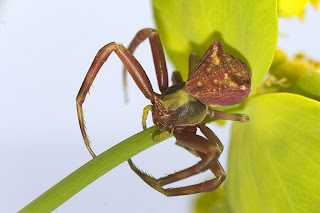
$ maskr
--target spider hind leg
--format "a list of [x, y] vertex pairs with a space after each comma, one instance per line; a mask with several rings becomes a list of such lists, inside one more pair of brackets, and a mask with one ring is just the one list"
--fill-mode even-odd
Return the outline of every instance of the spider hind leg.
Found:
[[[196, 135], [196, 127], [192, 127], [188, 129], [179, 129], [174, 131], [174, 135], [178, 141], [181, 145], [186, 146], [195, 150], [201, 159], [198, 163], [188, 168], [161, 178], [157, 179], [138, 169], [133, 163], [131, 159], [128, 160], [129, 165], [134, 172], [149, 185], [153, 188], [167, 196], [173, 196], [193, 194], [203, 192], [211, 191], [215, 189], [222, 184], [226, 177], [226, 175], [223, 169], [218, 161], [218, 157], [219, 157], [224, 146], [220, 145], [221, 143], [211, 130], [203, 125], [200, 125], [200, 129], [204, 134], [207, 138]], [[215, 176], [215, 178], [198, 184], [181, 187], [173, 188], [163, 188], [163, 186], [167, 185], [208, 170], [209, 168]]]

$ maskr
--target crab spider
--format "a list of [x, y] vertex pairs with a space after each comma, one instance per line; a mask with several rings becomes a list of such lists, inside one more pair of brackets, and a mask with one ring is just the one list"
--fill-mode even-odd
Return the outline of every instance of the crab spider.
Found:
[[[86, 146], [92, 156], [96, 156], [90, 146], [84, 123], [82, 105], [89, 90], [99, 70], [112, 52], [116, 53], [124, 65], [124, 77], [127, 70], [145, 97], [152, 103], [144, 109], [142, 123], [145, 129], [148, 111], [152, 111], [153, 122], [162, 133], [153, 137], [155, 141], [164, 139], [172, 132], [178, 143], [201, 158], [199, 162], [188, 168], [158, 179], [152, 177], [138, 169], [129, 158], [128, 162], [132, 170], [149, 185], [160, 192], [168, 196], [186, 195], [203, 192], [212, 191], [222, 184], [226, 177], [226, 173], [221, 166], [218, 159], [223, 149], [222, 143], [212, 130], [205, 126], [204, 120], [207, 116], [211, 118], [244, 122], [248, 121], [249, 117], [245, 114], [222, 112], [209, 107], [227, 106], [237, 104], [245, 100], [251, 91], [251, 77], [250, 72], [246, 65], [237, 58], [226, 53], [218, 40], [214, 42], [201, 60], [197, 54], [193, 52], [189, 54], [189, 79], [184, 83], [179, 72], [175, 71], [172, 77], [173, 85], [168, 88], [168, 74], [163, 50], [158, 32], [150, 28], [139, 30], [127, 50], [122, 44], [113, 42], [106, 45], [99, 50], [83, 82], [76, 99], [78, 116], [81, 132]], [[155, 93], [145, 71], [132, 54], [136, 47], [147, 38], [149, 39], [153, 57], [158, 84], [161, 94]], [[174, 188], [162, 188], [166, 185], [189, 177], [208, 170], [209, 168], [216, 177], [212, 179], [198, 184]], [[198, 127], [205, 137], [195, 134]], [[127, 81], [124, 79], [125, 86]]]

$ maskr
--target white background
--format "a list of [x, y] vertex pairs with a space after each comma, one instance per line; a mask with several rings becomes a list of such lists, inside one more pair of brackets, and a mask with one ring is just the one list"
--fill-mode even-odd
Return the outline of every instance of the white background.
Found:
[[[84, 145], [78, 125], [75, 103], [75, 98], [85, 75], [97, 51], [104, 45], [112, 41], [120, 42], [127, 46], [137, 31], [145, 27], [154, 27], [150, 1], [91, 1], [87, 4], [82, 1], [46, 1], [34, 0], [30, 1], [12, 0], [7, 2], [0, 1], [0, 90], [1, 94], [0, 119], [1, 148], [0, 153], [0, 212], [16, 212], [66, 176], [91, 159]], [[84, 106], [85, 116], [89, 135], [96, 153], [100, 153], [141, 130], [141, 121], [142, 109], [149, 103], [129, 78], [129, 104], [124, 103], [122, 87], [122, 66], [118, 58], [112, 53], [96, 79]], [[87, 187], [54, 211], [57, 212], [190, 212], [194, 196], [166, 197], [149, 187], [132, 172], [125, 162]], [[303, 51], [320, 61], [319, 30], [320, 14], [309, 7], [305, 19], [302, 23], [298, 19], [280, 20], [280, 31], [279, 46], [291, 55], [298, 51]], [[140, 154], [133, 159], [140, 167], [157, 177], [189, 166], [197, 160], [184, 150], [173, 145], [174, 140], [170, 139]], [[135, 55], [145, 69], [157, 91], [153, 64], [149, 45], [146, 41], [137, 50]], [[228, 149], [228, 129], [210, 125]], [[227, 148], [226, 149], [220, 159], [226, 169]], [[203, 180], [211, 175], [205, 174], [197, 178], [192, 178], [191, 182]], [[173, 69], [170, 63], [168, 67], [170, 74]], [[180, 184], [191, 183], [185, 181]]]

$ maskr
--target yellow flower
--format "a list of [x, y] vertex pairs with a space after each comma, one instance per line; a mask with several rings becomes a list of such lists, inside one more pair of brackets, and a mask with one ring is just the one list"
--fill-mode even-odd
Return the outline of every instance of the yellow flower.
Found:
[[278, 0], [278, 13], [279, 17], [288, 17], [297, 16], [303, 19], [304, 11], [304, 9], [309, 2], [317, 9], [318, 7], [319, 0]]

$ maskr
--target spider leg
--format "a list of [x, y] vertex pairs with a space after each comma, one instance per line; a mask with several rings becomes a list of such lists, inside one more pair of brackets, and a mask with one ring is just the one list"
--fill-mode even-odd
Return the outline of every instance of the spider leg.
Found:
[[[173, 196], [186, 195], [204, 192], [208, 192], [214, 190], [220, 186], [224, 181], [226, 178], [226, 174], [219, 162], [218, 160], [213, 166], [209, 168], [213, 173], [216, 176], [213, 179], [197, 184], [186, 186], [185, 187], [169, 188], [165, 189], [159, 184], [160, 180], [153, 177], [138, 169], [133, 163], [131, 159], [128, 160], [128, 161], [131, 168], [134, 172], [150, 186], [163, 194], [167, 196]], [[205, 156], [202, 152], [198, 154], [202, 157], [200, 158], [205, 158]]]
[[203, 123], [204, 124], [200, 124], [199, 127], [201, 131], [205, 136], [208, 140], [216, 146], [218, 146], [221, 151], [222, 152], [224, 148], [224, 147], [220, 140], [214, 132]]
[[[189, 57], [189, 71], [188, 75], [190, 76], [192, 72], [198, 64], [200, 61], [201, 60], [199, 55], [195, 52], [190, 52]], [[172, 75], [172, 80], [173, 84], [175, 84], [183, 82], [182, 76], [181, 75], [179, 71], [174, 71]]]
[[158, 141], [164, 140], [170, 136], [171, 132], [172, 131], [165, 130], [159, 133], [160, 134], [156, 134], [153, 136], [153, 140], [157, 142]]
[[142, 124], [144, 130], [145, 130], [147, 129], [146, 122], [149, 110], [150, 111], [152, 111], [152, 105], [148, 105], [143, 109]]
[[[199, 127], [201, 131], [209, 141], [220, 148], [221, 152], [223, 151], [224, 147], [220, 140], [213, 131], [204, 124], [200, 124]], [[177, 141], [175, 144], [180, 147], [184, 148], [185, 149], [197, 157], [199, 157], [199, 155], [197, 151], [193, 149], [180, 144]]]
[[[156, 179], [138, 169], [133, 163], [130, 158], [129, 162], [131, 169], [138, 175], [149, 185], [160, 192], [168, 196], [174, 196], [192, 194], [201, 192], [210, 191], [218, 187], [225, 179], [226, 175], [221, 166], [217, 160], [221, 152], [219, 145], [218, 147], [219, 142], [211, 141], [213, 139], [215, 140], [210, 133], [205, 130], [210, 137], [207, 139], [204, 138], [195, 134], [196, 127], [191, 127], [188, 131], [188, 129], [175, 130], [173, 135], [177, 138], [178, 142], [184, 146], [189, 147], [195, 150], [202, 160], [193, 166], [183, 170], [161, 178]], [[161, 186], [163, 186], [186, 178], [202, 172], [210, 168], [216, 177], [214, 179], [197, 184], [183, 187], [173, 188], [168, 188], [166, 189]]]
[[176, 138], [178, 143], [183, 146], [195, 150], [197, 154], [202, 153], [204, 154], [202, 160], [193, 166], [186, 169], [160, 179], [163, 186], [164, 185], [178, 181], [178, 180], [186, 178], [202, 172], [208, 169], [216, 162], [220, 155], [222, 151], [216, 142], [210, 140], [211, 138], [207, 139], [203, 137], [196, 134], [196, 128], [188, 127], [187, 129], [179, 130], [175, 129], [174, 134]]
[[197, 54], [199, 53], [194, 52], [190, 52], [189, 57], [189, 74], [188, 72], [189, 76], [190, 76], [193, 71], [199, 63], [201, 59], [199, 55]]
[[173, 84], [175, 84], [183, 82], [183, 80], [181, 75], [179, 71], [174, 71], [172, 75], [172, 80]]
[[207, 116], [214, 119], [229, 120], [242, 122], [246, 122], [249, 121], [249, 116], [247, 114], [241, 113], [234, 113], [224, 112], [216, 110], [209, 108], [208, 107], [208, 111]]
[[[137, 46], [147, 38], [149, 38], [149, 40], [152, 52], [154, 63], [157, 78], [160, 91], [163, 92], [168, 88], [168, 75], [165, 58], [164, 53], [159, 35], [159, 33], [154, 29], [150, 28], [147, 28], [140, 30], [136, 35], [130, 44], [128, 49], [130, 53], [133, 53]], [[123, 73], [123, 84], [125, 93], [125, 97], [127, 101], [127, 86], [126, 73], [126, 69], [124, 66]]]
[[135, 82], [146, 98], [150, 100], [153, 104], [154, 99], [157, 94], [153, 91], [151, 84], [145, 72], [142, 67], [139, 63], [132, 55], [123, 45], [118, 43], [113, 42], [106, 45], [100, 49], [86, 75], [86, 76], [78, 93], [76, 100], [78, 117], [81, 131], [85, 144], [92, 157], [96, 156], [90, 146], [90, 142], [87, 135], [85, 126], [84, 121], [83, 114], [82, 105], [89, 90], [96, 76], [100, 69], [103, 64], [107, 59], [112, 52], [116, 53], [124, 65], [128, 70]]
[[[198, 184], [192, 185], [188, 190], [192, 191], [193, 195], [195, 193], [207, 192], [212, 191], [216, 189], [223, 183], [227, 176], [219, 161], [217, 161], [210, 169], [215, 176], [216, 177], [212, 179]], [[200, 157], [203, 158], [203, 153], [199, 153]], [[184, 190], [186, 190], [185, 188]]]
[[199, 157], [198, 153], [194, 150], [193, 149], [182, 145], [177, 142], [174, 144], [182, 148], [183, 148], [188, 151], [192, 154], [197, 157]]

